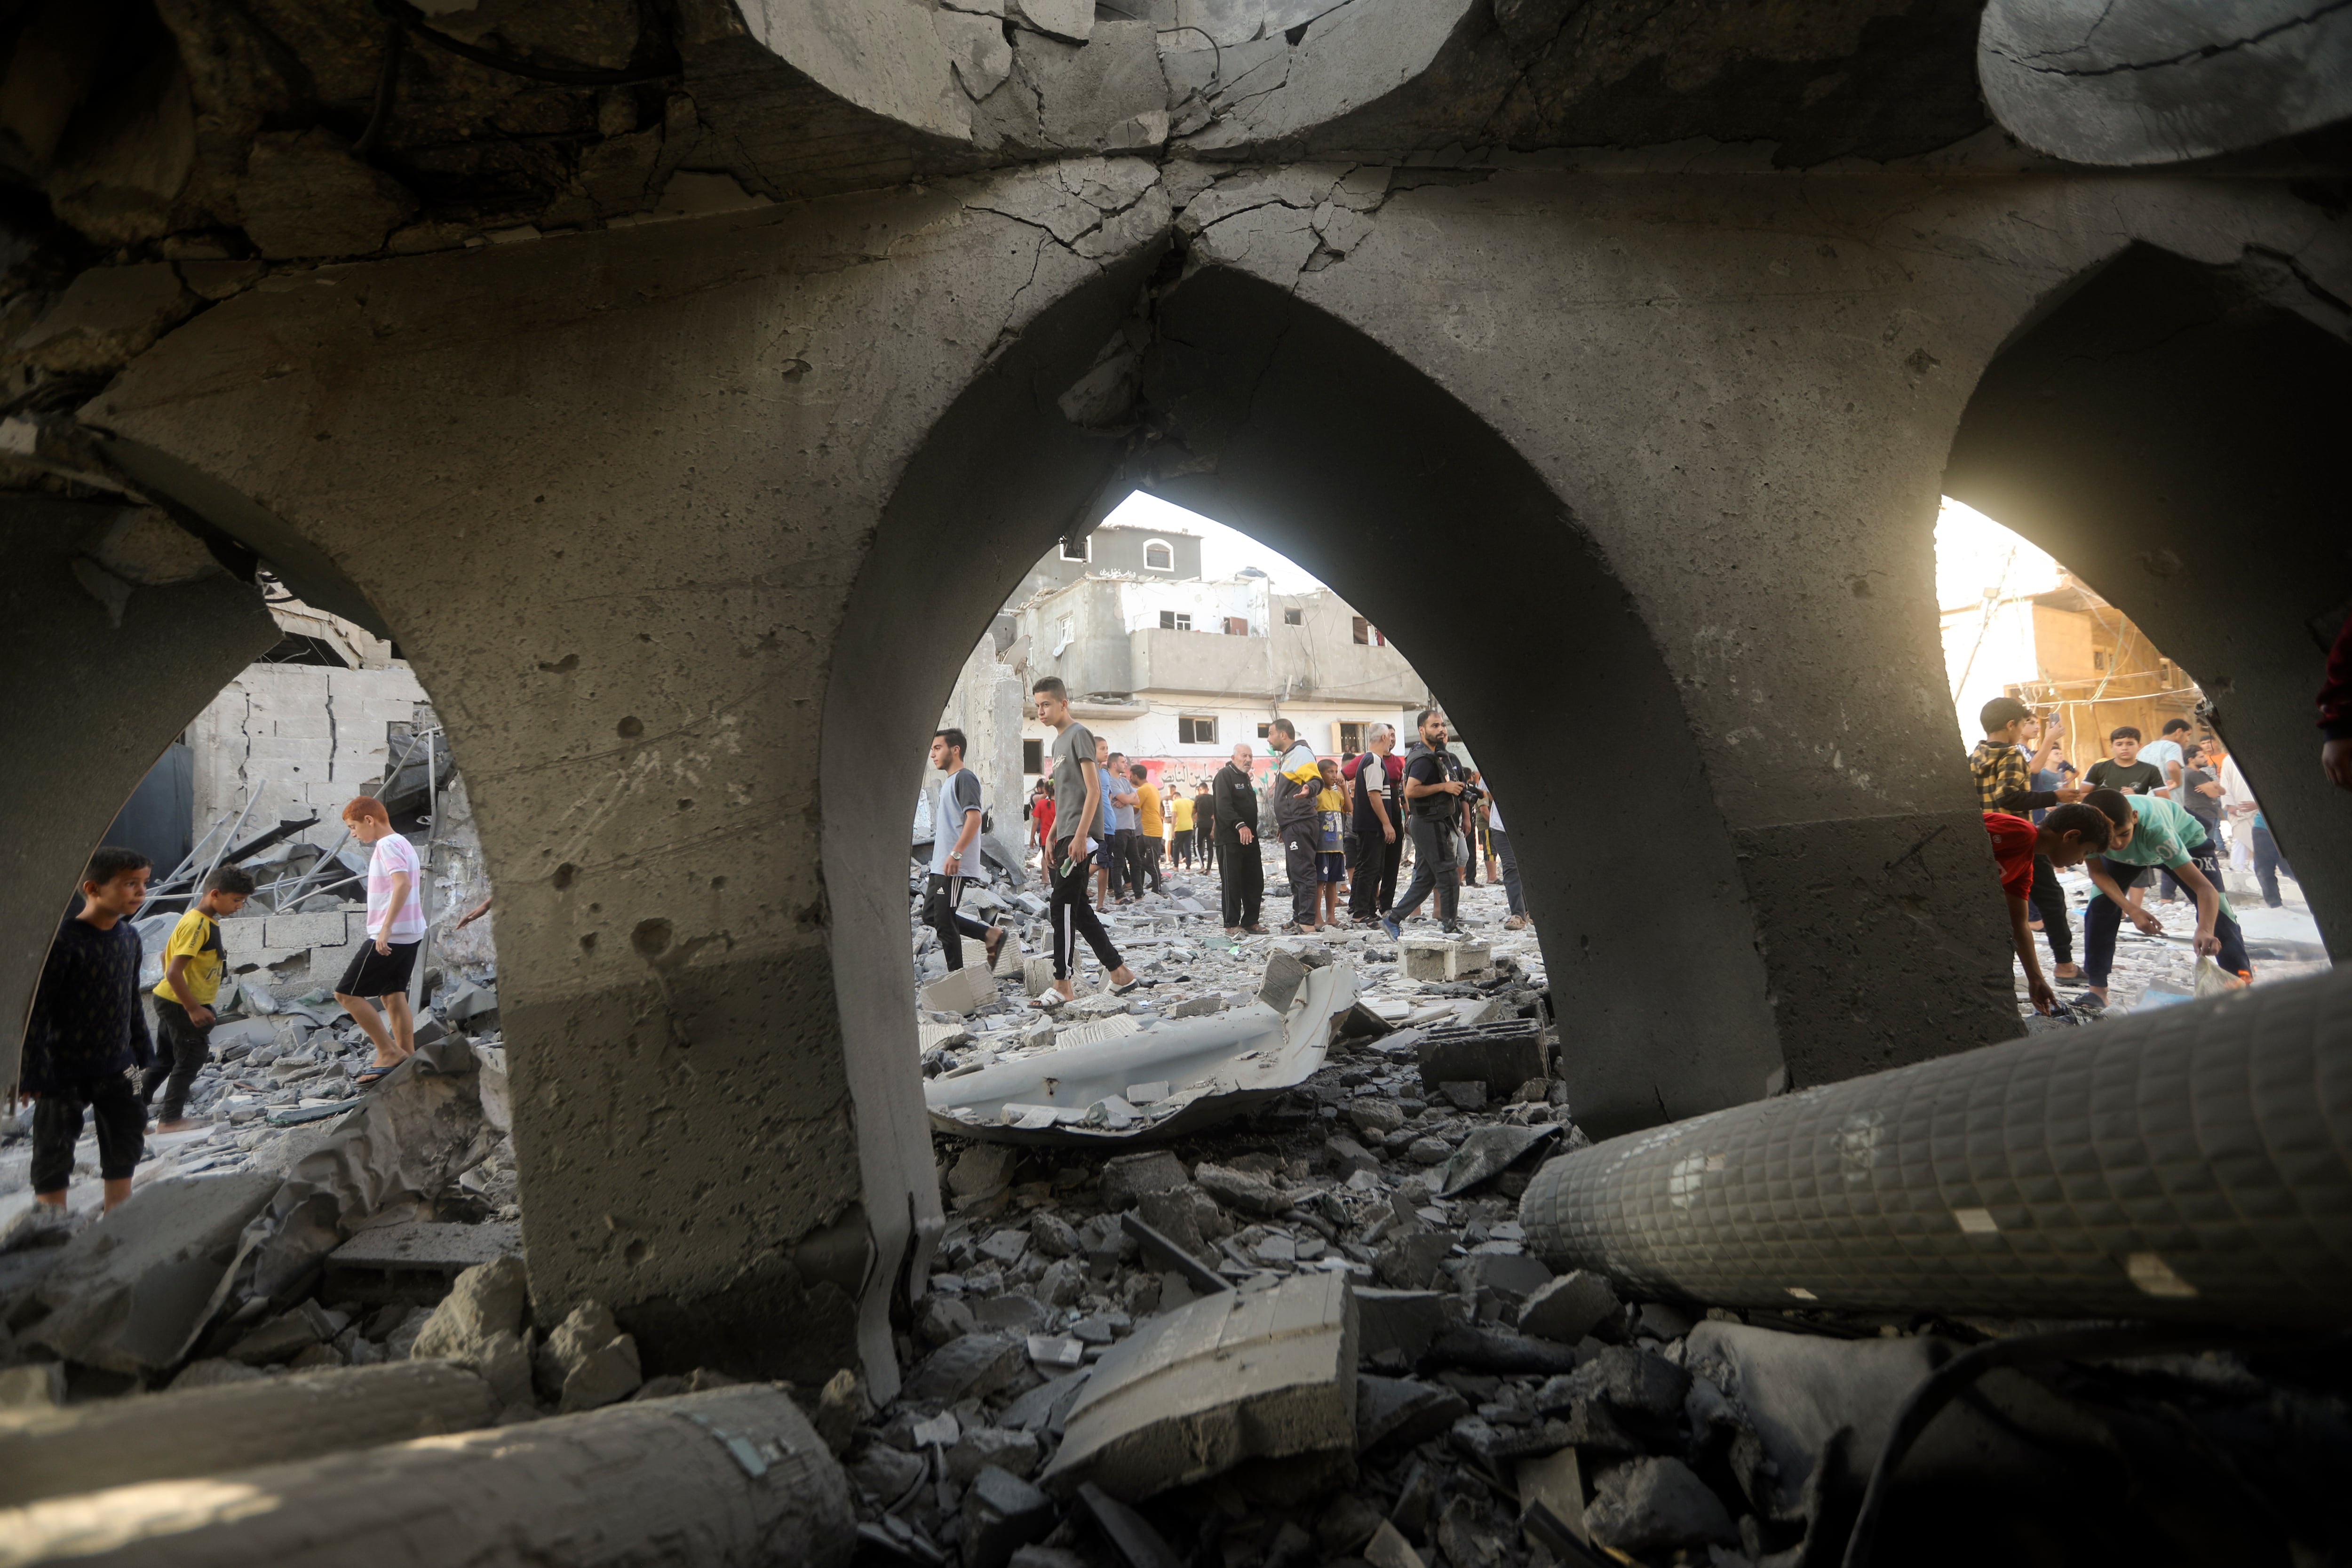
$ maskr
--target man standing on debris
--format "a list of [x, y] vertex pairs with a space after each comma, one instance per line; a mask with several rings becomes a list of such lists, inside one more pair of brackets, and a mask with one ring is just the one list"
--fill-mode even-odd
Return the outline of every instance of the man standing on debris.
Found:
[[1486, 801], [1488, 844], [1497, 861], [1499, 879], [1505, 889], [1508, 912], [1504, 923], [1505, 929], [1514, 931], [1525, 930], [1528, 924], [1520, 874], [1511, 837], [1491, 792]]
[[1418, 740], [1409, 752], [1402, 788], [1416, 864], [1414, 879], [1381, 925], [1392, 940], [1400, 937], [1402, 924], [1434, 889], [1440, 928], [1450, 933], [1457, 931], [1459, 819], [1464, 784], [1462, 764], [1448, 747], [1444, 716], [1436, 709], [1423, 709], [1417, 718]]
[[1097, 737], [1094, 741], [1098, 811], [1094, 820], [1094, 837], [1097, 844], [1093, 859], [1097, 873], [1096, 904], [1101, 909], [1125, 900], [1124, 849], [1118, 838], [1118, 813], [1113, 782], [1115, 760], [1107, 740]]
[[1139, 794], [1133, 788], [1129, 762], [1124, 753], [1110, 752], [1105, 761], [1106, 784], [1113, 812], [1114, 880], [1124, 877], [1126, 890], [1123, 902], [1139, 900], [1145, 889], [1139, 832]]
[[80, 889], [84, 908], [63, 922], [49, 947], [37, 984], [23, 1048], [19, 1089], [35, 1105], [29, 1177], [37, 1206], [25, 1224], [53, 1226], [63, 1223], [75, 1152], [88, 1110], [95, 1118], [106, 1211], [125, 1202], [144, 1144], [145, 1111], [127, 1076], [130, 1068], [152, 1066], [154, 1048], [137, 990], [143, 944], [129, 922], [144, 902], [152, 862], [133, 849], [101, 846], [89, 863]]
[[2199, 957], [2216, 956], [2225, 973], [2251, 982], [2252, 967], [2234, 913], [2221, 889], [2218, 844], [2209, 839], [2203, 827], [2177, 802], [2150, 795], [2126, 795], [2105, 788], [2093, 791], [2084, 804], [2098, 809], [2111, 823], [2111, 843], [2087, 868], [2102, 897], [2094, 900], [2085, 913], [2084, 973], [2101, 1005], [2105, 1005], [2116, 937], [2122, 919], [2128, 917], [2144, 934], [2160, 937], [2164, 929], [2156, 915], [2128, 902], [2127, 892], [2151, 867], [2168, 868], [2195, 900], [2198, 911], [2193, 945]]
[[1260, 919], [1264, 873], [1256, 835], [1258, 824], [1257, 801], [1251, 779], [1252, 748], [1244, 742], [1234, 747], [1231, 761], [1215, 775], [1213, 796], [1213, 820], [1221, 864], [1223, 926], [1227, 937], [1265, 933]]
[[238, 913], [254, 889], [252, 876], [237, 867], [221, 866], [206, 876], [200, 896], [177, 921], [165, 949], [165, 975], [153, 990], [161, 1059], [142, 1076], [141, 1101], [152, 1102], [158, 1086], [165, 1088], [156, 1131], [167, 1133], [189, 1131], [199, 1124], [185, 1118], [186, 1102], [196, 1075], [209, 1058], [208, 1037], [215, 1020], [214, 1005], [226, 973], [226, 956], [217, 919]]
[[1128, 771], [1136, 802], [1137, 825], [1134, 842], [1139, 860], [1135, 879], [1139, 896], [1144, 876], [1149, 876], [1152, 892], [1163, 891], [1161, 852], [1164, 847], [1165, 830], [1160, 791], [1150, 781], [1147, 770], [1139, 764], [1130, 764]]
[[[386, 807], [375, 797], [358, 796], [347, 805], [341, 814], [354, 838], [372, 847], [367, 879], [366, 934], [333, 994], [375, 1047], [374, 1061], [355, 1078], [361, 1087], [371, 1087], [415, 1052], [414, 1022], [406, 994], [428, 922], [415, 894], [419, 864], [414, 847], [392, 827]], [[384, 1006], [382, 1017], [368, 998], [379, 998]]]
[[[2022, 743], [2035, 737], [2037, 722], [2030, 708], [2019, 699], [2004, 696], [1988, 700], [1979, 712], [1984, 737], [1969, 753], [1969, 763], [1979, 792], [1980, 811], [2017, 816], [2080, 801], [2088, 790], [2077, 787], [2041, 789], [2030, 787], [2031, 781], [2053, 758], [2064, 724], [2056, 716], [2039, 723], [2038, 748], [2029, 760], [2021, 752]], [[2038, 863], [2027, 889], [2052, 952], [2058, 979], [2080, 984], [2082, 973], [2074, 961], [2072, 932], [2063, 891], [2053, 865]]]
[[1351, 870], [1349, 914], [1355, 921], [1367, 923], [1388, 912], [1394, 900], [1398, 870], [1402, 851], [1402, 759], [1395, 757], [1396, 731], [1385, 723], [1375, 726], [1370, 743], [1371, 749], [1343, 765], [1343, 774], [1356, 780], [1353, 816], [1358, 858]]
[[1055, 811], [1050, 783], [1042, 779], [1035, 787], [1029, 813], [1033, 826], [1032, 833], [1038, 848], [1042, 878], [1050, 892], [1052, 879], [1052, 854]]
[[1298, 738], [1290, 720], [1276, 717], [1269, 726], [1270, 749], [1276, 759], [1270, 792], [1276, 830], [1281, 839], [1293, 906], [1290, 930], [1307, 933], [1318, 930], [1319, 827], [1318, 799], [1323, 787], [1321, 770], [1314, 750]]
[[1198, 786], [1192, 800], [1195, 849], [1199, 858], [1199, 868], [1205, 874], [1216, 867], [1216, 816], [1210, 784], [1204, 780]]
[[2029, 1000], [2037, 1012], [2048, 1015], [2056, 1012], [2056, 995], [2041, 971], [2026, 916], [2034, 881], [2044, 875], [2043, 867], [2074, 867], [2109, 847], [2112, 830], [2105, 816], [2087, 805], [2069, 804], [2052, 807], [2041, 825], [2005, 812], [1984, 812], [1983, 819], [1994, 853], [2010, 916], [2013, 949], [2027, 979]]
[[1121, 994], [1139, 984], [1108, 938], [1087, 896], [1087, 855], [1101, 830], [1099, 814], [1106, 798], [1097, 759], [1097, 740], [1070, 715], [1066, 684], [1058, 678], [1047, 677], [1037, 681], [1032, 691], [1039, 721], [1057, 731], [1052, 749], [1056, 839], [1047, 858], [1053, 884], [1048, 912], [1052, 926], [1055, 985], [1064, 1001], [1076, 996], [1073, 980], [1076, 940], [1083, 938]]
[[957, 908], [972, 866], [980, 858], [979, 843], [983, 816], [980, 782], [962, 761], [967, 739], [959, 728], [936, 731], [930, 748], [931, 765], [947, 775], [941, 784], [933, 824], [933, 851], [926, 891], [925, 921], [938, 933], [947, 968], [951, 973], [962, 967], [962, 937], [968, 935], [982, 940], [987, 965], [992, 970], [1006, 931], [961, 915]]

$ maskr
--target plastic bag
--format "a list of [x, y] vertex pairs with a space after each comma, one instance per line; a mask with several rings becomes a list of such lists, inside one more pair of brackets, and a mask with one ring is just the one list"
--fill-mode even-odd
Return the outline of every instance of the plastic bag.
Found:
[[2231, 994], [2242, 988], [2242, 983], [2236, 977], [2222, 970], [2212, 956], [2203, 956], [2198, 960], [2195, 970], [2194, 994], [2200, 1000]]

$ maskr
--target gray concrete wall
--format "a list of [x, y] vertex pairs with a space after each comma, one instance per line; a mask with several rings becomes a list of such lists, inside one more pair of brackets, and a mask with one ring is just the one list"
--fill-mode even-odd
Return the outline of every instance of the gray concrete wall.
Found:
[[209, 565], [198, 550], [184, 581], [128, 588], [118, 624], [86, 582], [94, 565], [84, 552], [121, 507], [13, 495], [0, 504], [0, 732], [8, 742], [0, 773], [0, 1085], [15, 1084], [25, 1025], [44, 957], [100, 835], [156, 760], [221, 687], [279, 636], [257, 590]]
[[[2282, 187], [2168, 180], [1498, 176], [1410, 187], [1383, 171], [1297, 166], [1177, 185], [1185, 268], [1162, 263], [1173, 204], [1151, 166], [1112, 160], [892, 195], [322, 271], [235, 298], [163, 340], [84, 415], [279, 521], [382, 611], [453, 733], [497, 882], [533, 1290], [549, 1311], [593, 1295], [620, 1305], [656, 1367], [698, 1362], [804, 1379], [855, 1352], [887, 1390], [887, 1289], [940, 1218], [912, 1047], [898, 834], [954, 672], [1009, 588], [1108, 491], [1137, 481], [1253, 532], [1334, 584], [1455, 707], [1512, 810], [1569, 1037], [1572, 1101], [1596, 1134], [1754, 1097], [1782, 1061], [1802, 1085], [2012, 1034], [2002, 913], [1944, 694], [1930, 569], [1935, 497], [1954, 430], [1984, 365], [2043, 301], [2137, 237], [2217, 261], [2264, 244], [2340, 282], [2345, 247]], [[1127, 329], [1156, 443], [1073, 426], [1057, 400]], [[1599, 791], [1560, 764], [1594, 733], [1641, 762], [1639, 787]], [[1465, 579], [1465, 521], [1524, 570]]]

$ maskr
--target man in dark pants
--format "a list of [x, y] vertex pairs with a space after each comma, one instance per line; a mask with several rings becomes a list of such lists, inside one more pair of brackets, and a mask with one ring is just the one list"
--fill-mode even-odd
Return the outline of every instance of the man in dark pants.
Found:
[[1435, 709], [1425, 709], [1418, 716], [1419, 739], [1406, 760], [1403, 791], [1416, 864], [1415, 877], [1382, 924], [1391, 940], [1401, 937], [1400, 924], [1434, 890], [1440, 928], [1451, 933], [1461, 929], [1457, 921], [1459, 872], [1455, 848], [1464, 784], [1461, 762], [1448, 748], [1444, 716]]
[[158, 1132], [184, 1132], [200, 1125], [185, 1116], [196, 1075], [210, 1059], [208, 1039], [215, 1020], [214, 1006], [226, 974], [225, 950], [217, 921], [240, 910], [256, 886], [249, 873], [238, 867], [221, 866], [206, 876], [201, 894], [176, 923], [164, 951], [165, 974], [153, 990], [159, 1061], [143, 1074], [140, 1085], [142, 1103], [151, 1103], [159, 1086], [164, 1090], [157, 1128]]
[[1065, 1002], [1075, 996], [1076, 947], [1082, 940], [1091, 948], [1115, 990], [1123, 994], [1139, 984], [1108, 938], [1087, 897], [1088, 848], [1104, 832], [1097, 815], [1108, 796], [1097, 761], [1098, 742], [1069, 714], [1066, 687], [1058, 678], [1045, 677], [1033, 687], [1033, 700], [1040, 721], [1056, 732], [1051, 748], [1053, 785], [1055, 793], [1055, 844], [1048, 851], [1047, 867], [1052, 887], [1048, 913], [1053, 933], [1054, 990]]
[[934, 847], [926, 889], [924, 921], [936, 931], [949, 972], [962, 968], [962, 937], [971, 936], [982, 941], [986, 962], [992, 970], [1006, 932], [961, 914], [958, 906], [965, 884], [971, 880], [981, 858], [977, 846], [983, 820], [981, 786], [975, 774], [964, 765], [965, 734], [958, 728], [936, 731], [930, 748], [931, 764], [944, 775], [933, 820]]
[[1396, 742], [1394, 727], [1383, 724], [1375, 727], [1369, 750], [1342, 767], [1356, 781], [1353, 816], [1358, 858], [1351, 868], [1349, 916], [1365, 923], [1387, 912], [1393, 903], [1403, 842], [1401, 787], [1402, 763], [1392, 759]]
[[1312, 749], [1300, 741], [1290, 720], [1276, 718], [1269, 726], [1270, 750], [1276, 759], [1271, 788], [1276, 826], [1281, 840], [1292, 900], [1291, 929], [1303, 932], [1318, 930], [1318, 860], [1319, 828], [1316, 803], [1323, 786], [1319, 763]]
[[1204, 874], [1215, 868], [1216, 819], [1211, 785], [1203, 781], [1193, 799], [1194, 845], [1201, 869]]
[[2147, 935], [2161, 935], [2164, 928], [2155, 915], [2128, 902], [2128, 891], [2150, 868], [2168, 868], [2195, 900], [2199, 914], [2192, 945], [2199, 957], [2214, 956], [2225, 973], [2250, 983], [2252, 966], [2221, 883], [2217, 844], [2208, 839], [2202, 826], [2177, 802], [2152, 795], [2128, 795], [2105, 788], [2093, 791], [2084, 802], [2107, 816], [2114, 829], [2108, 847], [2087, 863], [2090, 876], [2103, 897], [2095, 899], [2085, 913], [2085, 973], [2092, 991], [2105, 1005], [2116, 938], [2121, 921], [2127, 918]]
[[1216, 775], [1213, 795], [1215, 835], [1220, 859], [1223, 926], [1226, 935], [1265, 934], [1260, 921], [1264, 877], [1256, 835], [1258, 821], [1257, 804], [1250, 775], [1252, 748], [1245, 743], [1235, 746], [1232, 759]]
[[[1969, 755], [1982, 812], [2025, 816], [2032, 812], [2080, 801], [2088, 791], [2075, 786], [2037, 791], [2029, 786], [2034, 773], [2051, 757], [2063, 727], [2057, 718], [2040, 722], [2023, 701], [2005, 696], [1990, 700], [1979, 711], [1985, 737]], [[2056, 868], [2046, 856], [2037, 856], [2029, 899], [2039, 918], [2054, 963], [2053, 977], [2063, 984], [2084, 985], [2083, 971], [2074, 963], [2069, 915]], [[2038, 740], [2038, 748], [2029, 761], [2020, 747]]]

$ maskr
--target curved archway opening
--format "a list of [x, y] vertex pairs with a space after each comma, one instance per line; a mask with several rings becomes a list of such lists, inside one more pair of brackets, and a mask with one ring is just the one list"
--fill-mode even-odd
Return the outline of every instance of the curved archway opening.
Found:
[[[926, 743], [966, 653], [1032, 563], [1138, 487], [1245, 531], [1313, 573], [1387, 634], [1461, 722], [1506, 801], [1562, 1029], [1563, 1067], [1576, 1119], [1597, 1137], [1760, 1097], [1782, 1062], [1738, 868], [1675, 687], [1645, 626], [1571, 512], [1508, 444], [1433, 381], [1355, 330], [1254, 278], [1216, 268], [1145, 292], [1144, 314], [1131, 313], [1150, 258], [1054, 305], [938, 423], [895, 492], [842, 630], [823, 728], [824, 858], [841, 1008], [869, 1185], [909, 1192], [918, 1214], [937, 1202], [906, 987], [905, 804], [918, 791]], [[1075, 423], [1066, 396], [1085, 376], [1093, 389], [1125, 379], [1133, 397], [1091, 403], [1092, 428]], [[1630, 758], [1638, 789], [1615, 789]]]
[[[2276, 300], [2303, 288], [2287, 270], [2255, 256], [2238, 267], [2207, 267], [2137, 244], [2065, 295], [1993, 360], [1969, 402], [1950, 451], [1944, 492], [2013, 530], [2081, 576], [2191, 677], [2205, 699], [2201, 718], [2221, 734], [2255, 788], [2279, 848], [2295, 868], [2330, 954], [2342, 959], [2352, 942], [2352, 817], [2315, 765], [2315, 708], [2328, 645], [2352, 609], [2352, 534], [2346, 530], [2344, 430], [2352, 425], [2352, 346]], [[2341, 316], [2341, 305], [2305, 297], [2319, 316]]]

